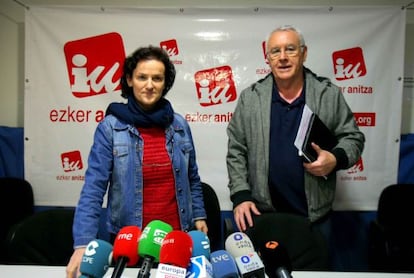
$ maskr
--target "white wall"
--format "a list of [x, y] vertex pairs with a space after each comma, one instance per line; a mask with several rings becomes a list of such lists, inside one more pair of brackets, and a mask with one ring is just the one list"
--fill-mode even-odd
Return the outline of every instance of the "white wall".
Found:
[[[0, 125], [15, 127], [24, 127], [24, 122], [23, 112], [24, 108], [24, 15], [25, 7], [13, 0], [1, 0], [0, 5], [0, 101]], [[402, 111], [401, 133], [414, 133], [414, 26], [414, 4], [407, 11], [406, 39], [405, 62], [405, 84]], [[296, 4], [299, 5], [333, 5], [333, 0], [286, 1], [280, 0], [254, 1], [241, 0], [236, 2], [238, 6], [260, 6]], [[407, 0], [344, 0], [340, 1], [336, 1], [335, 5], [378, 5], [397, 4], [406, 5], [413, 1]], [[205, 1], [200, 1], [198, 5], [196, 1], [174, 1], [153, 0], [151, 6], [171, 6], [184, 7], [189, 5], [194, 6], [206, 6]], [[109, 0], [93, 0], [85, 1], [70, 0], [57, 2], [60, 4], [80, 4], [101, 5], [111, 3]], [[23, 0], [19, 3], [24, 3], [28, 7], [33, 4], [47, 4], [56, 3], [56, 1], [48, 0]], [[216, 6], [231, 6], [231, 0], [210, 0], [207, 5]], [[137, 5], [139, 1], [134, 1], [125, 0], [114, 2], [118, 5], [124, 4]], [[393, 55], [393, 53], [384, 53], [384, 55]]]

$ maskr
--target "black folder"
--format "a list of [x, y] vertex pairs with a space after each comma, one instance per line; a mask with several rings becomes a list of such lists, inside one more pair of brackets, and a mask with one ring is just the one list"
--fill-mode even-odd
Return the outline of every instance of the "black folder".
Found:
[[316, 160], [317, 156], [316, 152], [311, 145], [312, 142], [320, 146], [322, 149], [330, 151], [332, 149], [337, 145], [338, 141], [337, 139], [329, 129], [316, 114], [311, 111], [306, 104], [303, 110], [302, 117], [298, 131], [295, 141], [295, 145], [299, 151], [299, 155], [303, 156], [307, 162], [312, 162]]

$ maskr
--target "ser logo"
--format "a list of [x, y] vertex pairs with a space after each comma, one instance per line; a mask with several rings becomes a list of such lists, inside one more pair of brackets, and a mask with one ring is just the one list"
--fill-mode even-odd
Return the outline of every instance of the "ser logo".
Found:
[[333, 65], [335, 77], [338, 81], [356, 78], [360, 77], [365, 76], [367, 72], [364, 59], [362, 48], [358, 47], [337, 51], [332, 54]]
[[112, 92], [120, 91], [120, 80], [122, 73], [122, 65], [125, 58], [125, 52], [123, 42], [121, 36], [117, 33], [108, 33], [105, 34], [73, 41], [67, 42], [64, 47], [64, 51], [69, 79], [72, 94], [76, 97], [80, 98], [93, 96]]
[[232, 70], [230, 66], [219, 66], [221, 67], [212, 68], [203, 70], [196, 72], [194, 76], [195, 80], [195, 84], [200, 105], [203, 106], [208, 106], [232, 102], [236, 100], [237, 96], [235, 85], [233, 79]]

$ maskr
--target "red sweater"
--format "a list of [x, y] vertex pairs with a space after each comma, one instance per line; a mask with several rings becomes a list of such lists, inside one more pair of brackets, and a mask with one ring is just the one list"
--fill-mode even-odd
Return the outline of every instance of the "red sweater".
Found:
[[161, 220], [171, 225], [175, 231], [181, 229], [178, 212], [178, 207], [176, 197], [175, 183], [171, 161], [166, 149], [165, 132], [163, 128], [138, 128], [144, 142], [143, 155], [143, 220], [142, 227], [146, 227], [149, 222], [153, 220]]

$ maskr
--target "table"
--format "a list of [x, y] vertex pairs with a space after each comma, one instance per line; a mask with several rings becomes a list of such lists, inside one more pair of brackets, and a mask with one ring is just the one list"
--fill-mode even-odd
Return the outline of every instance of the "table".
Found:
[[[46, 278], [54, 278], [65, 277], [65, 267], [41, 266], [15, 265], [0, 265], [0, 277], [3, 278], [37, 277]], [[361, 272], [324, 272], [302, 271], [294, 271], [292, 274], [293, 278], [410, 278], [414, 278], [414, 273], [383, 273]], [[138, 273], [138, 268], [126, 268], [123, 273], [122, 278], [136, 278]], [[104, 278], [110, 278], [114, 268], [110, 268]], [[155, 273], [156, 269], [153, 269], [151, 273], [151, 277], [155, 277]]]

